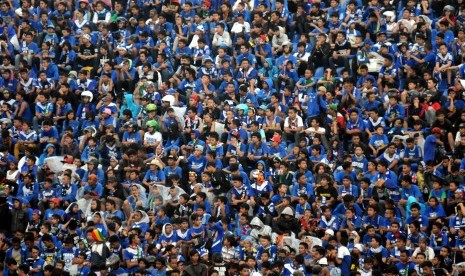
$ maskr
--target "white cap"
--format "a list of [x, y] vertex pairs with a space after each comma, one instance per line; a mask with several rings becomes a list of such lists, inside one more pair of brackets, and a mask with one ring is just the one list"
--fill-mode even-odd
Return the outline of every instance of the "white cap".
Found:
[[330, 236], [334, 236], [334, 231], [331, 229], [327, 229], [325, 232], [325, 234], [329, 234]]
[[203, 152], [204, 148], [202, 145], [196, 145], [194, 149], [194, 150], [198, 150], [202, 152]]
[[465, 79], [461, 79], [459, 80], [461, 85], [462, 85], [463, 88], [465, 88]]
[[354, 245], [354, 250], [356, 248], [361, 252], [363, 252], [363, 245], [359, 243]]
[[318, 262], [319, 265], [328, 265], [328, 262], [326, 257], [322, 257], [324, 258], [321, 258]]

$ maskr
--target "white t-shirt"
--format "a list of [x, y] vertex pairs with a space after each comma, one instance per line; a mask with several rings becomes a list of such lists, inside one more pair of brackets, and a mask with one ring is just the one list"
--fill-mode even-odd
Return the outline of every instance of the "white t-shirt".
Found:
[[157, 142], [162, 142], [162, 134], [158, 131], [151, 134], [148, 132], [147, 131], [144, 135], [144, 142], [146, 142], [150, 144], [155, 144]]
[[346, 255], [350, 256], [350, 253], [347, 247], [343, 246], [340, 246], [338, 249], [337, 258], [339, 259], [343, 259]]
[[303, 121], [301, 117], [297, 115], [296, 114], [296, 118], [294, 120], [290, 120], [289, 116], [288, 118], [287, 116], [284, 123], [284, 127], [288, 127], [293, 128], [303, 127]]

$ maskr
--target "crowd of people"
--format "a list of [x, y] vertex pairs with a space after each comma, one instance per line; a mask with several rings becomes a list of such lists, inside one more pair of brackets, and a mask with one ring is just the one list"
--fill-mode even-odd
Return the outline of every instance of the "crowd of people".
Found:
[[3, 0], [0, 4], [0, 180], [0, 266], [2, 275], [167, 275], [172, 276], [325, 275], [465, 275], [465, 3], [461, 0], [248, 0], [76, 0]]

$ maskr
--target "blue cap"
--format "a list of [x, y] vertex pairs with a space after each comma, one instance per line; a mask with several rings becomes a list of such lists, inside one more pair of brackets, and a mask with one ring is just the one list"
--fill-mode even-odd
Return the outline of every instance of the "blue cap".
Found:
[[366, 44], [370, 45], [373, 45], [374, 44], [372, 40], [370, 38], [366, 38], [363, 42], [366, 46]]

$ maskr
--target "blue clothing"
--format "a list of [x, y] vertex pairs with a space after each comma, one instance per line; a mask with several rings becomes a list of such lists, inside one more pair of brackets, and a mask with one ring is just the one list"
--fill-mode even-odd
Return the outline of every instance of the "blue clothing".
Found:
[[423, 197], [421, 192], [418, 186], [416, 185], [411, 184], [410, 186], [412, 187], [408, 188], [403, 187], [402, 190], [401, 195], [401, 199], [406, 200], [408, 200], [408, 196], [412, 196], [423, 202]]
[[436, 143], [437, 139], [434, 135], [430, 135], [426, 137], [424, 147], [424, 156], [423, 160], [425, 163], [431, 160], [435, 161], [436, 149]]

